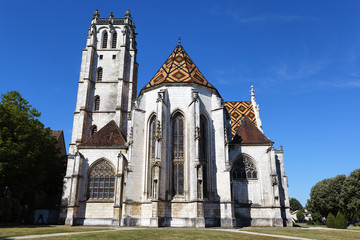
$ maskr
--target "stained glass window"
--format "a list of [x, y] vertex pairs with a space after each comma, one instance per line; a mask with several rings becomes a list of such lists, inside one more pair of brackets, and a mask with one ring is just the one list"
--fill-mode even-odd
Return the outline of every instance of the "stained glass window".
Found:
[[108, 35], [106, 31], [103, 36], [102, 48], [107, 48]]
[[249, 157], [245, 155], [241, 155], [238, 159], [234, 161], [232, 169], [232, 175], [234, 180], [251, 179], [257, 179], [257, 171], [255, 166], [253, 162]]
[[183, 116], [179, 113], [178, 113], [174, 116], [172, 124], [173, 131], [172, 132], [173, 154], [172, 153], [173, 168], [173, 176], [172, 180], [173, 186], [173, 196], [179, 195], [183, 195], [184, 193], [184, 139], [184, 135]]
[[116, 48], [117, 40], [117, 33], [115, 32], [112, 37], [112, 48]]
[[102, 160], [97, 162], [94, 166], [91, 167], [88, 177], [89, 181], [88, 188], [88, 193], [89, 199], [110, 199], [114, 197], [115, 181], [115, 172], [112, 166], [107, 160]]

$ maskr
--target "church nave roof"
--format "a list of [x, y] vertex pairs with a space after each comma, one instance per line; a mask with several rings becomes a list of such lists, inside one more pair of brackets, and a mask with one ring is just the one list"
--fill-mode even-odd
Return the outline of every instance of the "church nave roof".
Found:
[[173, 51], [159, 70], [151, 80], [141, 91], [161, 84], [170, 83], [194, 83], [211, 88], [216, 90], [205, 78], [191, 59], [180, 43], [179, 43]]

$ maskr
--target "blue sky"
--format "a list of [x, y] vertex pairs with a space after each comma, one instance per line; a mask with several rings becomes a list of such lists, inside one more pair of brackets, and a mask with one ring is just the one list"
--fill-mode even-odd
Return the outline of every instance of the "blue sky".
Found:
[[0, 93], [16, 89], [42, 113], [41, 122], [55, 130], [64, 130], [67, 145], [70, 140], [75, 107], [82, 50], [85, 46], [88, 27], [94, 10], [98, 7], [101, 17], [107, 17], [112, 10], [115, 17], [123, 17], [126, 9], [130, 8], [137, 31], [139, 73], [138, 92], [151, 79], [175, 47], [180, 34], [183, 46], [208, 81], [217, 88], [225, 101], [250, 101], [250, 86], [254, 84], [264, 131], [269, 138], [275, 142], [275, 147], [284, 146], [286, 173], [289, 179], [289, 194], [305, 204], [309, 196], [311, 187], [320, 180], [342, 174], [348, 175], [352, 170], [360, 167], [359, 155], [360, 117], [360, 1], [322, 0], [290, 1], [286, 0], [206, 1], [14, 1], [0, 1], [1, 16], [3, 20], [0, 42], [2, 56], [0, 60], [1, 78]]

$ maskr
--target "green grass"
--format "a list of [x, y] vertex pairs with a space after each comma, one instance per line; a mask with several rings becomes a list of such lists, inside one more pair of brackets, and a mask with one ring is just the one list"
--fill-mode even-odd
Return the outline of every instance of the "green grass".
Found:
[[[116, 230], [112, 228], [77, 227], [58, 226], [30, 226], [2, 227], [0, 229], [0, 238], [30, 235], [36, 235], [58, 233], [81, 232], [88, 232], [86, 233], [40, 238], [43, 239], [59, 239], [63, 240], [68, 239], [125, 239], [145, 239], [164, 240], [173, 239], [177, 240], [194, 239], [204, 240], [221, 239], [236, 239], [253, 240], [280, 239], [267, 236], [259, 236], [242, 233], [240, 231], [245, 231], [262, 233], [306, 238], [323, 240], [345, 239], [349, 240], [356, 239], [360, 239], [360, 227], [351, 227], [351, 230], [337, 230], [322, 228], [248, 228], [237, 230], [234, 232], [230, 232], [213, 229], [200, 230], [194, 229], [172, 229], [168, 228], [150, 229], [132, 229], [120, 228]], [[109, 230], [104, 232], [91, 232], [98, 230]]]
[[100, 239], [105, 240], [110, 239], [131, 240], [136, 239], [163, 240], [196, 240], [209, 240], [216, 239], [223, 240], [232, 239], [255, 240], [277, 240], [280, 238], [275, 238], [264, 236], [256, 236], [247, 234], [243, 234], [239, 231], [240, 232], [228, 232], [216, 230], [206, 230], [184, 229], [139, 229], [137, 230], [123, 230], [107, 232], [97, 233], [92, 233], [72, 235], [55, 237], [43, 238], [41, 239], [60, 239], [64, 240], [69, 239], [87, 239], [85, 240]]
[[79, 227], [57, 226], [45, 226], [27, 225], [23, 225], [25, 226], [4, 227], [0, 227], [0, 238], [19, 236], [31, 235], [48, 234], [56, 233], [73, 232], [84, 232], [88, 231], [107, 230], [111, 230], [108, 228], [101, 228]]
[[306, 238], [322, 240], [341, 240], [345, 239], [350, 240], [354, 239], [359, 240], [360, 238], [360, 231], [338, 230], [339, 229], [316, 228], [309, 229], [303, 228], [264, 228], [260, 229], [241, 229], [245, 231], [270, 234], [283, 235], [289, 236]]

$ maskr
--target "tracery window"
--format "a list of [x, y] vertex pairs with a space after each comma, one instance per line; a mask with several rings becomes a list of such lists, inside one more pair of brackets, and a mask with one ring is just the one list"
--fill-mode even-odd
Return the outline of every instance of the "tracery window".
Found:
[[199, 158], [200, 156], [200, 161], [202, 164], [202, 176], [203, 184], [202, 182], [203, 192], [203, 196], [207, 198], [208, 193], [207, 182], [208, 154], [208, 141], [207, 130], [208, 132], [207, 123], [207, 119], [202, 115], [201, 114], [200, 121], [200, 153]]
[[184, 194], [184, 127], [183, 118], [182, 114], [178, 113], [174, 117], [172, 123], [172, 144], [173, 142], [172, 161], [173, 163], [172, 166], [173, 167], [172, 172], [173, 196], [180, 196]]
[[149, 146], [148, 153], [149, 151], [148, 170], [149, 177], [148, 188], [148, 195], [149, 197], [153, 197], [153, 193], [154, 189], [153, 190], [154, 173], [153, 164], [152, 164], [155, 160], [155, 145], [156, 139], [155, 141], [156, 129], [156, 116], [153, 116], [150, 121], [149, 128]]
[[234, 161], [232, 169], [232, 176], [234, 180], [253, 179], [257, 179], [257, 171], [255, 165], [249, 156], [243, 155], [242, 154], [239, 158]]
[[115, 32], [112, 37], [112, 48], [116, 48], [117, 40], [117, 33]]
[[94, 111], [99, 111], [100, 105], [100, 97], [98, 96], [96, 96], [94, 100]]
[[88, 195], [89, 199], [110, 199], [114, 197], [115, 181], [115, 172], [113, 167], [108, 161], [104, 160], [100, 160], [90, 168], [88, 176]]
[[107, 48], [108, 35], [106, 31], [103, 36], [102, 48]]
[[94, 124], [91, 128], [91, 135], [94, 135], [97, 131], [97, 126], [95, 125]]
[[98, 68], [97, 73], [96, 81], [102, 81], [103, 74], [103, 70], [100, 66], [100, 68]]

